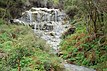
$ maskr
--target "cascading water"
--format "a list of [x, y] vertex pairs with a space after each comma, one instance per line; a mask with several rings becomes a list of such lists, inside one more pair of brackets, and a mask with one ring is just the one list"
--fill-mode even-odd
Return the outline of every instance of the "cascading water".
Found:
[[[61, 40], [61, 38], [60, 38], [63, 32], [65, 31], [70, 27], [69, 22], [68, 20], [64, 21], [64, 19], [67, 19], [67, 17], [65, 13], [59, 11], [61, 10], [57, 9], [54, 9], [40, 8], [33, 8], [28, 11], [24, 12], [22, 18], [21, 16], [20, 21], [27, 25], [27, 24], [34, 25], [35, 25], [34, 30], [37, 35], [42, 38], [46, 40], [48, 44], [50, 44], [54, 50], [54, 53], [57, 53], [58, 51], [59, 44]], [[67, 22], [69, 23], [66, 23]], [[64, 24], [66, 25], [63, 25]]]
[[[59, 47], [60, 47], [59, 45], [61, 41], [61, 37], [63, 32], [64, 32], [68, 29], [70, 28], [69, 22], [67, 18], [67, 15], [59, 10], [60, 9], [55, 9], [39, 8], [32, 8], [28, 11], [24, 12], [21, 18], [17, 20], [17, 22], [22, 23], [26, 25], [34, 25], [34, 31], [37, 35], [38, 37], [42, 38], [47, 41], [48, 45], [49, 43], [50, 45], [53, 49], [53, 53], [58, 53]], [[94, 71], [94, 70], [83, 67], [78, 66], [65, 63], [64, 62], [65, 69], [69, 71]], [[17, 19], [13, 20], [16, 21], [16, 20]]]
[[31, 9], [28, 14], [30, 24], [32, 21], [32, 16]]

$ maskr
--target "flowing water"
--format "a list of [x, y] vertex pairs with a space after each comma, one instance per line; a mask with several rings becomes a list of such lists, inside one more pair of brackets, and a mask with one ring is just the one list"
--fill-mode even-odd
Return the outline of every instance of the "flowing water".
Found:
[[[53, 49], [53, 53], [55, 54], [59, 52], [60, 45], [62, 33], [63, 33], [70, 28], [70, 27], [67, 15], [62, 11], [58, 10], [60, 9], [56, 9], [40, 8], [32, 8], [28, 11], [26, 11], [22, 13], [22, 17], [18, 19], [14, 19], [14, 22], [24, 23], [22, 24], [27, 25], [34, 25], [34, 33], [36, 33], [38, 37], [39, 37], [47, 41], [47, 44], [51, 44], [50, 45]], [[86, 68], [81, 66], [78, 66], [66, 63], [67, 62], [63, 62], [64, 65], [66, 70], [71, 71], [94, 71], [96, 70]]]

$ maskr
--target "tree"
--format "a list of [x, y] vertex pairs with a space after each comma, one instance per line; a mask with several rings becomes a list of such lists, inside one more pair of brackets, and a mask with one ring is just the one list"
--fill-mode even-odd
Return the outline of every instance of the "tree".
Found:
[[86, 20], [88, 29], [89, 29], [89, 33], [94, 33], [97, 35], [95, 36], [105, 35], [105, 30], [104, 32], [105, 28], [103, 27], [105, 27], [107, 22], [106, 21], [105, 19], [106, 15], [107, 4], [105, 0], [81, 0], [82, 2], [82, 8], [84, 9], [81, 10], [83, 13], [85, 17], [86, 18], [89, 20]]

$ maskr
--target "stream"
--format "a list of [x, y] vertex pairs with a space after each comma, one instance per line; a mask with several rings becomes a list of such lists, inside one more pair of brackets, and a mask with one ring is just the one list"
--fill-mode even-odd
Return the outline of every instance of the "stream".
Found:
[[[68, 30], [68, 29], [72, 27], [69, 25], [69, 23], [68, 16], [63, 12], [65, 11], [60, 11], [59, 9], [55, 9], [41, 8], [36, 8], [32, 7], [31, 9], [22, 13], [22, 17], [18, 19], [14, 19], [14, 22], [24, 23], [22, 24], [27, 25], [33, 25], [34, 33], [38, 35], [37, 36], [47, 41], [47, 44], [51, 44], [49, 45], [51, 46], [53, 50], [52, 53], [56, 54], [57, 52], [58, 54], [60, 46], [61, 38], [62, 34]], [[64, 61], [63, 64], [64, 66], [66, 71], [96, 71], [92, 69], [91, 69], [81, 66], [80, 66], [69, 64], [63, 60]]]

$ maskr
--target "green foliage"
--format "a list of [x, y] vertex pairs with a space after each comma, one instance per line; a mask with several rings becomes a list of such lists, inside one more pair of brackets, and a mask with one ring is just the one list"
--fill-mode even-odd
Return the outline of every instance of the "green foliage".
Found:
[[0, 25], [5, 23], [5, 21], [4, 20], [0, 18]]
[[53, 0], [54, 2], [54, 4], [58, 4], [59, 2], [59, 0]]
[[6, 10], [2, 8], [0, 8], [0, 18], [2, 18], [5, 14]]
[[[107, 39], [106, 32], [107, 34], [107, 31], [105, 31], [107, 27], [106, 25], [107, 21], [106, 22], [107, 14], [106, 16], [107, 12], [107, 9], [106, 11], [107, 4], [105, 0], [100, 1], [100, 0], [99, 1], [89, 0], [65, 0], [65, 10], [69, 10], [67, 11], [72, 14], [71, 15], [77, 16], [77, 17], [82, 19], [82, 20], [86, 22], [84, 23], [86, 28], [87, 28], [88, 33], [91, 34], [95, 33], [97, 37], [104, 36], [106, 36]], [[72, 11], [75, 12], [73, 14], [71, 10], [70, 12], [69, 9], [70, 11], [70, 7], [74, 7], [73, 9], [75, 9], [75, 7], [78, 9], [78, 11], [74, 11], [76, 10]], [[72, 17], [71, 18], [72, 20]]]
[[78, 12], [78, 8], [75, 6], [69, 6], [66, 8], [66, 12], [68, 16], [72, 19], [73, 19], [73, 18]]
[[[25, 4], [26, 0], [7, 0], [3, 1], [5, 0], [0, 0], [0, 18], [6, 19], [7, 20], [13, 18], [19, 17], [21, 14], [22, 10], [24, 10], [23, 7]], [[14, 11], [14, 12], [13, 13], [13, 11]]]
[[[72, 20], [71, 20], [71, 24], [76, 26], [76, 32], [75, 34], [69, 35], [62, 41], [61, 46], [61, 50], [63, 54], [62, 57], [67, 60], [68, 63], [71, 63], [85, 66], [94, 68], [98, 71], [106, 71], [107, 65], [103, 63], [106, 63], [107, 61], [107, 52], [106, 54], [107, 48], [106, 50], [107, 44], [107, 31], [106, 31], [107, 26], [106, 22], [107, 22], [106, 18], [107, 20], [107, 5], [106, 0], [65, 0], [65, 10], [67, 10], [71, 13], [73, 12], [68, 10], [70, 10], [70, 6], [71, 7], [74, 7], [72, 8], [74, 11], [73, 16], [73, 20]], [[75, 9], [75, 6], [78, 10], [77, 13], [74, 9]], [[71, 16], [71, 19], [72, 19], [72, 18]]]
[[[65, 59], [65, 61], [66, 59], [68, 63], [80, 65], [89, 67], [94, 68], [100, 71], [101, 71], [107, 67], [107, 65], [106, 65], [102, 63], [107, 61], [107, 52], [106, 54], [107, 48], [106, 49], [107, 45], [105, 44], [100, 46], [100, 44], [98, 44], [100, 39], [95, 37], [94, 35], [91, 35], [86, 32], [86, 29], [83, 24], [80, 23], [82, 22], [78, 22], [74, 25], [77, 27], [76, 33], [71, 35], [69, 35], [64, 39], [63, 40], [61, 43], [61, 48], [60, 48], [63, 55], [61, 57]], [[100, 64], [100, 68], [99, 66]]]
[[72, 19], [74, 19], [74, 16], [78, 14], [79, 9], [78, 6], [77, 6], [80, 1], [81, 0], [65, 0], [64, 5], [64, 9], [68, 16]]
[[28, 26], [24, 26], [10, 25], [1, 25], [0, 28], [0, 53], [2, 53], [6, 55], [7, 56], [3, 56], [3, 58], [0, 58], [0, 71], [7, 71], [9, 70], [14, 71], [18, 71], [19, 66], [21, 70], [22, 71], [46, 71], [50, 69], [52, 69], [56, 71], [61, 71], [57, 69], [62, 69], [63, 67], [61, 66], [59, 58], [58, 59], [55, 55], [49, 54], [48, 55], [49, 49], [48, 51], [49, 46], [48, 45], [47, 46], [45, 41], [35, 36], [31, 30]]
[[73, 6], [77, 4], [79, 4], [77, 3], [81, 1], [78, 0], [65, 0], [65, 7], [64, 5], [65, 9], [69, 6]]

